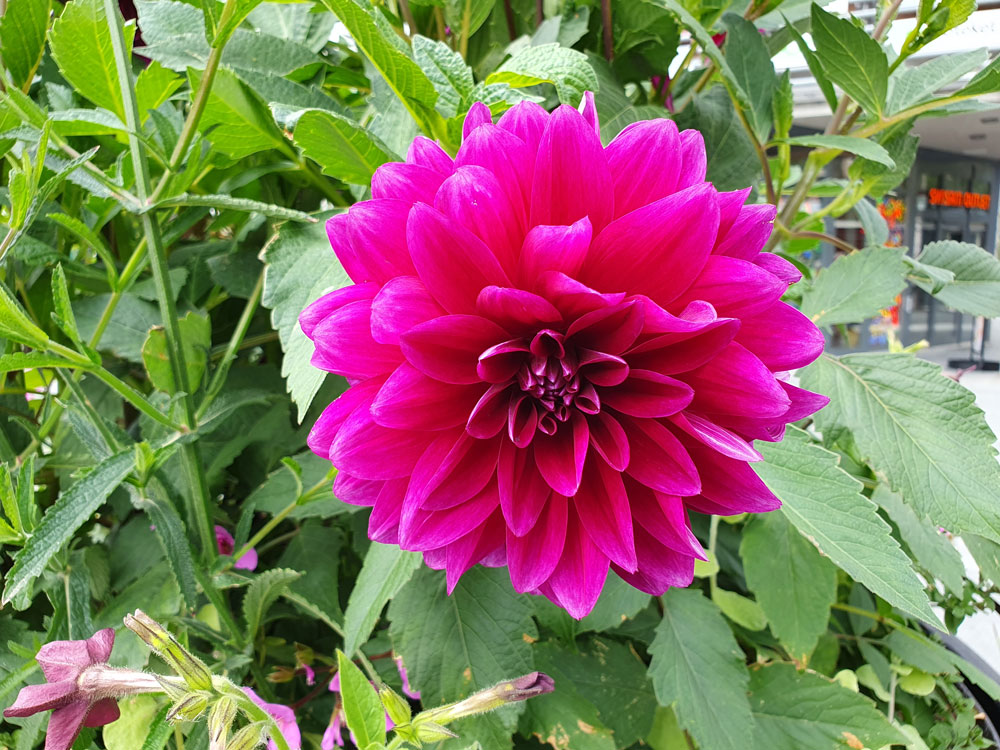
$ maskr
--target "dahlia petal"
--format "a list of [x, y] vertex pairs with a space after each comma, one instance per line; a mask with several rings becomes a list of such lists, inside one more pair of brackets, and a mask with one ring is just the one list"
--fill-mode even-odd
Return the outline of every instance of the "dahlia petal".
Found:
[[465, 535], [484, 522], [498, 506], [497, 486], [495, 480], [473, 498], [454, 507], [439, 511], [427, 511], [411, 506], [408, 500], [404, 502], [399, 531], [399, 544], [402, 549], [419, 551], [444, 547]]
[[779, 385], [790, 398], [791, 404], [787, 412], [782, 416], [784, 421], [789, 422], [797, 421], [811, 415], [823, 408], [830, 402], [830, 398], [822, 394], [812, 392], [783, 381], [778, 381]]
[[307, 337], [312, 338], [314, 330], [324, 319], [337, 310], [352, 302], [373, 299], [379, 290], [378, 284], [369, 282], [368, 283], [356, 284], [328, 293], [308, 305], [299, 316], [299, 323], [300, 327]]
[[607, 145], [606, 152], [609, 166], [614, 183], [615, 205], [615, 216], [619, 217], [645, 205], [659, 200], [675, 192], [682, 159], [678, 130], [674, 121], [667, 119], [655, 119], [629, 124]]
[[351, 387], [325, 408], [308, 435], [307, 444], [313, 452], [322, 457], [329, 458], [330, 447], [343, 423], [361, 403], [369, 404], [386, 379], [382, 376], [362, 381]]
[[514, 589], [521, 593], [536, 590], [550, 577], [560, 561], [566, 540], [569, 501], [561, 495], [553, 494], [544, 505], [543, 512], [536, 524], [522, 536], [515, 535], [509, 527], [506, 536], [507, 558], [511, 582]]
[[466, 431], [472, 436], [479, 439], [490, 439], [500, 432], [508, 421], [508, 408], [512, 394], [510, 385], [506, 383], [492, 384], [475, 405], [468, 417]]
[[51, 715], [46, 729], [45, 742], [45, 750], [69, 750], [75, 741], [83, 726], [90, 707], [89, 703], [85, 701], [76, 701], [56, 709]]
[[627, 379], [619, 385], [611, 388], [602, 388], [599, 393], [604, 404], [630, 416], [649, 418], [665, 417], [679, 412], [689, 404], [693, 397], [693, 390], [686, 384], [668, 376], [653, 371], [631, 368]]
[[562, 321], [562, 315], [549, 301], [533, 293], [517, 289], [493, 286], [487, 286], [480, 292], [477, 301], [477, 312], [508, 330], [517, 333], [526, 333], [541, 327], [546, 328]]
[[407, 226], [407, 240], [417, 273], [431, 294], [443, 308], [452, 313], [474, 313], [476, 298], [483, 287], [491, 285], [510, 286], [510, 282], [492, 251], [470, 231], [454, 223], [438, 211], [425, 204], [415, 204], [411, 211]]
[[[697, 494], [725, 509], [727, 515], [745, 512], [765, 512], [778, 509], [781, 504], [747, 462], [730, 458], [696, 440], [682, 436], [683, 445], [699, 467], [702, 480], [701, 492]], [[684, 502], [694, 508], [698, 498], [686, 498]]]
[[730, 344], [711, 361], [699, 369], [683, 374], [682, 379], [692, 387], [695, 393], [691, 406], [695, 411], [730, 415], [759, 417], [779, 417], [786, 413], [790, 404], [790, 400], [770, 370], [755, 356], [742, 346], [734, 342]]
[[600, 124], [594, 95], [592, 91], [585, 91], [581, 100], [579, 110], [584, 119], [593, 129], [596, 135], [600, 138]]
[[371, 182], [371, 192], [374, 199], [393, 199], [403, 201], [411, 205], [418, 201], [429, 204], [433, 203], [434, 196], [446, 175], [428, 167], [412, 164], [389, 162], [378, 167], [373, 174]]
[[628, 496], [620, 473], [599, 459], [587, 462], [584, 473], [584, 480], [572, 502], [581, 524], [595, 545], [613, 562], [630, 571], [635, 571], [637, 564], [634, 543], [632, 519]]
[[482, 125], [492, 124], [492, 116], [488, 106], [481, 102], [475, 102], [469, 109], [463, 122], [463, 139], [468, 138], [471, 133], [477, 128]]
[[421, 135], [416, 137], [408, 150], [406, 157], [406, 162], [431, 169], [445, 175], [449, 175], [455, 170], [454, 160], [433, 140]]
[[403, 354], [408, 362], [429, 376], [446, 383], [467, 384], [482, 382], [476, 370], [480, 355], [494, 345], [509, 338], [509, 334], [490, 320], [474, 315], [448, 315], [429, 320], [414, 327], [401, 336], [400, 345]]
[[411, 203], [399, 200], [371, 200], [354, 203], [348, 213], [348, 228], [351, 244], [365, 264], [373, 281], [382, 283], [396, 276], [415, 274], [414, 265], [407, 250], [406, 229]]
[[695, 185], [699, 185], [705, 181], [707, 170], [707, 158], [703, 136], [699, 131], [692, 129], [680, 132], [679, 138], [682, 155], [682, 164], [676, 190], [680, 191]]
[[505, 440], [501, 445], [497, 471], [500, 505], [507, 525], [513, 535], [519, 537], [526, 535], [534, 528], [552, 491], [537, 469], [531, 448], [520, 449]]
[[709, 324], [715, 322], [718, 318], [714, 308], [709, 303], [701, 301], [692, 303], [685, 307], [680, 314], [675, 316], [664, 309], [645, 295], [636, 295], [630, 298], [635, 300], [643, 307], [644, 315], [643, 335], [666, 334], [692, 334], [700, 331]]
[[533, 227], [524, 238], [518, 263], [518, 281], [524, 288], [533, 289], [540, 281], [543, 274], [548, 271], [557, 271], [572, 277], [578, 272], [585, 259], [591, 243], [592, 235], [592, 227], [589, 218], [585, 216], [571, 225], [538, 225]]
[[671, 587], [683, 588], [689, 586], [693, 580], [695, 558], [676, 551], [658, 541], [642, 527], [637, 526], [635, 530], [635, 542], [638, 565], [638, 571], [631, 573], [617, 565], [613, 565], [614, 572], [627, 583], [643, 592], [658, 596], [663, 594]]
[[372, 337], [371, 328], [372, 300], [363, 300], [347, 304], [330, 315], [313, 330], [315, 349], [311, 362], [318, 368], [353, 378], [368, 378], [389, 372], [404, 360], [399, 347], [377, 343]]
[[575, 346], [615, 355], [621, 354], [632, 345], [642, 330], [643, 320], [643, 307], [634, 301], [630, 300], [585, 314], [573, 322], [567, 330], [566, 339], [572, 341]]
[[669, 418], [671, 422], [686, 433], [722, 454], [738, 460], [753, 462], [763, 460], [761, 454], [757, 451], [745, 440], [731, 431], [705, 418], [691, 412], [677, 413]]
[[626, 472], [647, 487], [668, 494], [687, 496], [698, 494], [702, 483], [696, 463], [672, 431], [658, 420], [648, 419], [639, 419], [622, 415], [619, 419], [627, 435], [630, 448], [630, 460]]
[[390, 429], [377, 424], [372, 417], [367, 404], [362, 404], [345, 421], [330, 448], [330, 459], [337, 468], [357, 477], [369, 479], [391, 479], [408, 476], [430, 440], [427, 434], [421, 431]]
[[443, 309], [436, 303], [419, 278], [412, 276], [399, 276], [389, 280], [378, 292], [372, 301], [371, 327], [373, 339], [380, 344], [399, 345], [401, 335], [420, 323], [444, 315]]
[[557, 602], [575, 619], [580, 619], [590, 613], [597, 601], [606, 580], [609, 568], [609, 558], [596, 546], [582, 526], [576, 512], [569, 512], [565, 546], [556, 568], [540, 590], [549, 590]]
[[371, 540], [384, 544], [398, 544], [400, 519], [404, 500], [406, 496], [409, 479], [404, 477], [385, 481], [374, 504], [369, 518], [368, 535]]
[[796, 369], [808, 365], [822, 353], [825, 342], [824, 336], [812, 321], [795, 308], [779, 301], [755, 317], [745, 318], [735, 340], [756, 356], [770, 369], [776, 371]]
[[718, 255], [750, 260], [754, 259], [764, 246], [772, 233], [776, 209], [773, 204], [764, 204], [744, 205], [726, 234], [720, 233], [713, 252]]
[[446, 384], [431, 378], [407, 363], [403, 363], [389, 377], [381, 387], [371, 406], [371, 414], [376, 423], [384, 427], [412, 430], [439, 430], [465, 424], [471, 410], [482, 394], [482, 385], [462, 385]]
[[538, 425], [539, 415], [534, 401], [523, 393], [513, 397], [508, 406], [508, 434], [513, 445], [519, 448], [525, 448], [532, 442]]
[[348, 211], [329, 217], [325, 226], [328, 238], [335, 254], [351, 280], [358, 284], [371, 281], [372, 278], [364, 261], [351, 244], [348, 227]]
[[473, 165], [482, 167], [493, 173], [496, 179], [506, 192], [520, 219], [526, 222], [536, 150], [530, 148], [518, 137], [497, 126], [483, 125], [474, 130], [463, 142], [456, 156], [456, 164], [461, 167]]
[[445, 563], [447, 594], [451, 595], [460, 579], [466, 571], [499, 548], [503, 547], [505, 539], [505, 528], [502, 516], [498, 509], [485, 522], [461, 538], [447, 546]]
[[[672, 301], [694, 282], [704, 267], [715, 239], [719, 218], [718, 200], [715, 189], [709, 184], [700, 184], [637, 209], [615, 220], [597, 235], [578, 277], [584, 284], [645, 295], [662, 305]], [[645, 252], [636, 252], [636, 248], [644, 248]]]
[[76, 683], [71, 680], [62, 680], [55, 682], [25, 686], [20, 690], [14, 703], [8, 708], [4, 710], [4, 716], [10, 718], [23, 718], [44, 711], [63, 706], [72, 701], [78, 690]]
[[548, 121], [537, 150], [531, 196], [530, 225], [570, 225], [586, 215], [596, 231], [601, 231], [613, 215], [613, 188], [605, 154], [599, 137], [578, 111], [563, 104], [553, 112]]
[[333, 484], [333, 495], [342, 501], [349, 504], [370, 507], [374, 505], [384, 485], [384, 480], [375, 480], [365, 479], [353, 476], [343, 471], [338, 471]]
[[577, 367], [582, 378], [597, 386], [615, 386], [621, 383], [628, 377], [629, 367], [626, 361], [621, 357], [603, 352], [595, 351], [581, 347], [577, 349], [578, 362]]
[[775, 303], [787, 289], [788, 284], [751, 262], [725, 256], [711, 256], [694, 284], [673, 302], [673, 306], [681, 306], [695, 300], [703, 300], [712, 304], [720, 316], [745, 318], [760, 314]]
[[537, 286], [537, 291], [551, 301], [563, 315], [564, 319], [575, 319], [589, 312], [612, 305], [620, 304], [625, 298], [624, 293], [603, 294], [557, 271], [547, 271], [542, 273]]
[[546, 126], [550, 117], [549, 113], [537, 103], [525, 100], [517, 103], [503, 114], [497, 123], [498, 127], [510, 132], [524, 142], [533, 154], [537, 150]]
[[705, 325], [695, 333], [666, 334], [647, 340], [626, 354], [630, 367], [651, 370], [665, 374], [676, 374], [688, 372], [704, 365], [710, 361], [729, 345], [740, 328], [741, 323], [738, 319], [722, 318]]
[[662, 544], [684, 555], [692, 555], [700, 559], [706, 559], [705, 553], [698, 539], [691, 530], [684, 499], [674, 495], [670, 495], [654, 491], [626, 475], [624, 480], [636, 529], [642, 527]]
[[786, 259], [774, 253], [761, 252], [752, 262], [776, 276], [786, 283], [791, 285], [802, 279], [802, 274], [796, 266]]
[[483, 489], [496, 473], [500, 444], [500, 439], [478, 440], [463, 432], [439, 465], [435, 466], [436, 470], [414, 500], [422, 510], [435, 511], [445, 510], [465, 502]]
[[117, 721], [120, 716], [120, 710], [116, 699], [112, 698], [105, 698], [94, 703], [88, 713], [84, 722], [84, 726], [89, 727], [99, 727]]
[[479, 357], [479, 361], [476, 367], [477, 374], [482, 381], [493, 383], [504, 383], [510, 380], [517, 372], [530, 351], [529, 346], [523, 339], [512, 339], [487, 348]]
[[587, 419], [579, 411], [574, 411], [568, 421], [561, 424], [553, 435], [537, 434], [534, 440], [534, 453], [536, 466], [543, 477], [553, 490], [568, 497], [575, 495], [580, 486], [589, 440], [589, 431]]
[[588, 418], [591, 444], [608, 465], [617, 471], [624, 471], [630, 462], [630, 446], [624, 429], [618, 420], [607, 412], [601, 412]]
[[435, 198], [434, 207], [472, 232], [493, 252], [503, 269], [510, 273], [516, 272], [517, 260], [524, 232], [522, 225], [522, 212], [512, 201], [508, 192], [490, 170], [479, 166], [467, 165], [458, 168], [441, 186]]
[[724, 238], [729, 231], [738, 217], [752, 188], [748, 187], [740, 190], [719, 193], [720, 211], [720, 222], [718, 238]]

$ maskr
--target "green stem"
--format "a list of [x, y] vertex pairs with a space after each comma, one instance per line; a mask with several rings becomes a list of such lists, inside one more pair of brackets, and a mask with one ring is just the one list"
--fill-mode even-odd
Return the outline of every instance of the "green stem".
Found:
[[299, 505], [297, 498], [276, 514], [256, 533], [246, 542], [240, 550], [234, 553], [232, 557], [234, 561], [238, 560], [252, 548], [262, 541], [275, 528]]
[[79, 402], [87, 414], [90, 420], [100, 433], [107, 445], [115, 452], [120, 448], [116, 437], [107, 426], [92, 404], [73, 377], [62, 368], [58, 368], [57, 372], [69, 390]]
[[244, 634], [232, 614], [229, 607], [222, 594], [213, 584], [207, 572], [198, 565], [194, 565], [195, 576], [204, 593], [216, 610], [222, 623], [229, 632], [233, 642], [241, 651], [245, 646]]
[[[716, 554], [716, 550], [719, 524], [721, 516], [716, 515], [712, 515], [710, 520], [709, 543], [709, 550], [710, 557], [715, 563], [715, 567], [718, 568], [718, 558]], [[710, 591], [714, 592], [717, 584], [717, 577], [718, 569], [709, 576]]]
[[279, 750], [291, 750], [283, 735], [277, 722], [268, 712], [259, 706], [242, 690], [228, 680], [221, 684], [224, 678], [217, 678], [216, 688], [218, 692], [233, 699], [241, 710], [254, 722], [265, 722], [271, 727], [270, 738]]
[[2, 261], [18, 233], [18, 230], [11, 226], [0, 244], [0, 261]]

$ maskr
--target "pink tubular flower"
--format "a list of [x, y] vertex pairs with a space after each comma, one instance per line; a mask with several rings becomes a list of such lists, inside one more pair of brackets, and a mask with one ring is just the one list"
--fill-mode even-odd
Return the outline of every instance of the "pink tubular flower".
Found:
[[750, 189], [720, 193], [706, 180], [706, 155], [701, 135], [663, 119], [633, 123], [603, 148], [592, 96], [586, 96], [582, 112], [564, 105], [550, 114], [533, 103], [519, 103], [494, 124], [485, 105], [474, 105], [464, 123], [464, 140], [454, 160], [428, 138], [416, 138], [404, 163], [385, 164], [372, 177], [372, 198], [328, 220], [329, 240], [355, 285], [325, 295], [302, 312], [300, 326], [315, 345], [314, 366], [347, 377], [351, 387], [320, 416], [309, 437], [310, 448], [339, 468], [334, 492], [347, 503], [372, 506], [368, 533], [373, 540], [423, 552], [428, 565], [446, 570], [449, 592], [472, 565], [507, 566], [515, 590], [543, 594], [578, 618], [591, 612], [610, 569], [633, 586], [654, 594], [692, 582], [694, 559], [704, 554], [689, 525], [688, 511], [723, 515], [774, 510], [780, 504], [747, 463], [761, 459], [752, 440], [780, 441], [786, 425], [819, 410], [828, 400], [775, 376], [813, 362], [823, 348], [823, 337], [811, 321], [779, 298], [800, 273], [778, 255], [762, 252], [776, 211], [772, 205], [743, 205]]
[[[233, 536], [222, 526], [216, 525], [214, 528], [218, 552], [222, 555], [232, 555], [235, 550], [235, 541]], [[235, 561], [233, 568], [251, 571], [255, 570], [258, 563], [258, 556], [256, 550], [252, 548]]]
[[[253, 702], [263, 709], [274, 718], [283, 737], [291, 750], [301, 750], [301, 735], [293, 709], [281, 704], [268, 703], [261, 699], [250, 687], [242, 687], [243, 691], [250, 697]], [[277, 746], [272, 739], [268, 744], [269, 750], [277, 750]]]
[[45, 750], [69, 750], [83, 727], [97, 727], [116, 721], [120, 715], [116, 698], [127, 695], [148, 692], [159, 692], [161, 688], [155, 677], [143, 673], [116, 669], [106, 665], [114, 644], [114, 629], [108, 628], [99, 631], [87, 640], [51, 642], [43, 646], [35, 657], [48, 682], [22, 688], [14, 704], [3, 712], [6, 718], [26, 717], [42, 711], [52, 711], [46, 732]]

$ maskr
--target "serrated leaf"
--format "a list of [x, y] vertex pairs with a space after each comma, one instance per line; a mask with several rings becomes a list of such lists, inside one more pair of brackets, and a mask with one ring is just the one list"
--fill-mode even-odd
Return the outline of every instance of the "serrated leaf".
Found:
[[863, 197], [859, 202], [855, 204], [854, 209], [860, 220], [865, 240], [865, 246], [882, 246], [887, 244], [889, 239], [889, 229], [888, 224], [876, 206]]
[[51, 559], [100, 506], [133, 469], [135, 456], [131, 447], [101, 462], [88, 474], [61, 495], [54, 505], [49, 508], [20, 553], [7, 575], [2, 601], [4, 606], [26, 589], [29, 583], [42, 573]]
[[131, 487], [134, 505], [149, 515], [154, 531], [165, 553], [166, 558], [188, 608], [193, 611], [197, 606], [198, 601], [194, 557], [180, 516], [159, 481], [154, 480], [142, 494]]
[[[204, 112], [199, 122], [199, 129], [204, 133], [210, 129], [207, 138], [221, 151], [235, 159], [241, 159], [261, 151], [286, 146], [286, 141], [275, 125], [269, 109], [264, 102], [231, 71], [221, 67], [217, 72]], [[202, 74], [190, 67], [188, 73], [191, 90], [197, 91]]]
[[888, 59], [879, 44], [864, 31], [846, 19], [838, 17], [824, 10], [817, 4], [813, 4], [811, 32], [816, 48], [816, 54], [829, 80], [837, 85], [869, 114], [881, 116], [886, 99], [888, 83]]
[[766, 143], [770, 134], [772, 121], [772, 101], [776, 86], [775, 70], [762, 36], [754, 25], [735, 13], [726, 13], [724, 21], [729, 30], [724, 49], [725, 56], [738, 82], [747, 95], [749, 107], [744, 113], [759, 143]]
[[750, 140], [739, 121], [731, 99], [721, 87], [714, 87], [708, 94], [696, 96], [691, 102], [677, 117], [678, 128], [697, 128], [702, 134], [706, 143], [707, 161], [707, 178], [721, 190], [736, 190], [754, 182], [760, 173], [760, 164]]
[[255, 638], [267, 612], [288, 587], [293, 582], [301, 576], [299, 572], [287, 569], [275, 568], [266, 571], [257, 576], [249, 586], [243, 601], [243, 614], [246, 625], [246, 638], [251, 641]]
[[344, 642], [347, 653], [352, 654], [367, 641], [384, 607], [410, 579], [415, 571], [420, 567], [422, 559], [419, 553], [404, 551], [393, 545], [386, 545], [372, 542], [366, 555], [365, 560], [349, 599], [344, 619]]
[[250, 199], [242, 198], [224, 194], [196, 194], [185, 193], [157, 202], [156, 207], [171, 206], [205, 206], [220, 209], [236, 210], [251, 213], [256, 213], [275, 219], [286, 219], [303, 222], [315, 223], [315, 219], [305, 212], [283, 206], [276, 205]]
[[0, 336], [35, 348], [44, 350], [48, 344], [48, 336], [37, 326], [30, 319], [13, 296], [8, 292], [6, 287], [0, 282]]
[[862, 484], [840, 468], [837, 455], [811, 442], [805, 432], [790, 427], [783, 441], [777, 444], [758, 442], [757, 447], [766, 460], [752, 465], [758, 475], [783, 502], [781, 511], [790, 522], [838, 566], [873, 592], [907, 613], [936, 626], [939, 622], [930, 607], [923, 585], [912, 569], [910, 561], [890, 534], [890, 527], [878, 514], [875, 504], [861, 493]]
[[414, 60], [423, 70], [432, 82], [438, 94], [436, 106], [438, 112], [447, 119], [458, 114], [463, 103], [480, 99], [472, 99], [475, 86], [472, 70], [459, 54], [443, 42], [416, 35], [412, 41]]
[[819, 135], [795, 136], [787, 140], [788, 144], [820, 148], [836, 149], [849, 152], [892, 168], [896, 166], [890, 154], [880, 145], [868, 139], [841, 135]]
[[805, 664], [822, 634], [826, 632], [831, 606], [836, 598], [836, 569], [780, 512], [758, 515], [744, 531], [740, 551], [748, 586], [765, 612], [772, 632], [796, 661]]
[[812, 285], [805, 290], [802, 300], [802, 312], [818, 325], [828, 327], [842, 323], [859, 322], [877, 314], [879, 310], [894, 304], [896, 295], [905, 287], [905, 268], [902, 248], [872, 247], [864, 250], [841, 256], [818, 274]]
[[[121, 297], [101, 338], [99, 347], [101, 351], [109, 351], [122, 358], [137, 363], [142, 363], [142, 348], [150, 330], [153, 326], [161, 324], [161, 318], [157, 306], [146, 301], [131, 293], [124, 293]], [[73, 303], [73, 308], [81, 335], [86, 340], [91, 340], [111, 295], [102, 294], [77, 298]]]
[[362, 671], [343, 652], [338, 650], [337, 654], [340, 691], [346, 724], [356, 739], [355, 745], [366, 749], [370, 743], [375, 743], [379, 746], [384, 745], [386, 737], [385, 712], [374, 688]]
[[970, 391], [941, 373], [939, 366], [906, 354], [877, 354], [871, 353], [822, 358], [801, 373], [803, 386], [831, 396], [831, 403], [816, 415], [817, 426], [824, 431], [842, 427], [850, 429], [860, 453], [918, 513], [955, 533], [969, 531], [1000, 541], [1000, 510], [996, 502], [996, 487], [1000, 485], [1000, 472], [992, 445], [995, 439]]
[[964, 87], [955, 94], [961, 96], [972, 97], [995, 92], [1000, 90], [1000, 55], [998, 55]]
[[838, 104], [836, 93], [815, 53], [805, 40], [794, 24], [785, 19], [787, 29], [792, 36], [809, 69], [817, 83], [831, 111], [835, 111]]
[[711, 598], [727, 618], [741, 627], [752, 632], [764, 630], [768, 624], [767, 618], [763, 610], [757, 602], [737, 593], [716, 587], [711, 590]]
[[749, 679], [744, 662], [744, 656], [717, 607], [697, 589], [671, 589], [662, 597], [664, 613], [649, 650], [652, 657], [649, 672], [660, 705], [673, 705], [681, 726], [689, 732], [701, 747], [723, 750], [746, 748], [746, 736], [754, 724], [745, 690]]
[[917, 260], [923, 265], [944, 269], [951, 272], [955, 277], [936, 292], [932, 291], [935, 285], [916, 278], [915, 283], [952, 308], [966, 313], [990, 318], [1000, 316], [1000, 261], [990, 253], [973, 244], [949, 240], [927, 243]]
[[984, 64], [988, 58], [987, 52], [984, 48], [969, 51], [953, 53], [936, 57], [918, 66], [905, 67], [895, 72], [890, 78], [891, 88], [886, 109], [889, 114], [894, 114], [927, 100], [937, 91]]
[[0, 22], [0, 47], [3, 51], [3, 64], [17, 87], [22, 88], [30, 82], [42, 58], [50, 13], [50, 0], [9, 0]]
[[62, 331], [75, 343], [79, 344], [80, 338], [75, 317], [72, 310], [65, 274], [60, 262], [53, 270], [51, 287], [53, 298], [53, 304], [55, 309], [53, 314], [55, 321]]
[[295, 144], [300, 147], [307, 156], [319, 164], [324, 173], [347, 183], [368, 186], [376, 168], [387, 162], [399, 160], [385, 145], [360, 125], [347, 118], [332, 112], [312, 109], [302, 114], [295, 125], [294, 134]]
[[[506, 570], [474, 567], [464, 575], [450, 596], [446, 594], [445, 579], [442, 573], [422, 568], [391, 602], [389, 611], [390, 635], [395, 650], [405, 661], [411, 682], [429, 706], [460, 699], [505, 679], [534, 671], [531, 644], [538, 636], [527, 598], [512, 591]], [[463, 720], [451, 727], [461, 736], [465, 745], [477, 739], [485, 747], [498, 750], [510, 747], [510, 737], [525, 703], [517, 703], [504, 708], [492, 714]]]
[[0, 373], [50, 367], [60, 367], [77, 368], [81, 365], [56, 355], [52, 355], [41, 352], [15, 352], [7, 355], [0, 355]]
[[861, 189], [874, 199], [880, 198], [889, 191], [894, 189], [909, 175], [915, 160], [919, 139], [909, 134], [910, 125], [905, 123], [885, 133], [879, 140], [896, 165], [893, 169], [878, 162], [861, 157], [852, 162], [848, 169], [849, 178], [862, 182]]
[[275, 239], [264, 251], [263, 258], [267, 265], [262, 300], [262, 304], [271, 309], [271, 323], [278, 332], [284, 355], [282, 362], [282, 375], [286, 378], [287, 388], [298, 407], [298, 417], [302, 419], [326, 375], [309, 364], [313, 351], [313, 345], [298, 326], [298, 316], [307, 304], [317, 299], [323, 294], [349, 284], [350, 280], [331, 249], [324, 225], [320, 223], [307, 225], [285, 225], [280, 228]]
[[596, 74], [587, 57], [581, 52], [554, 44], [525, 48], [515, 54], [486, 78], [486, 84], [505, 83], [515, 89], [546, 83], [553, 84], [561, 102], [576, 105], [586, 91], [598, 91], [599, 84]]
[[878, 747], [903, 742], [903, 738], [868, 698], [814, 673], [798, 673], [792, 664], [774, 664], [751, 670], [750, 699], [757, 726], [754, 735], [754, 746], [760, 750], [841, 750], [847, 745], [855, 747]]
[[610, 574], [592, 611], [579, 621], [574, 621], [576, 633], [581, 633], [589, 631], [600, 632], [618, 627], [648, 605], [650, 600], [650, 596], [626, 583], [616, 575]]

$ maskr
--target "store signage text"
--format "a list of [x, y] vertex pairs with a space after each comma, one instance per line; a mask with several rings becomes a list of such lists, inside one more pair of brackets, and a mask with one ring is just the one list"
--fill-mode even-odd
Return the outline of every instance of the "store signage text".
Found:
[[991, 196], [987, 194], [938, 189], [930, 189], [928, 195], [928, 201], [930, 205], [971, 208], [983, 210], [989, 210], [990, 206]]

